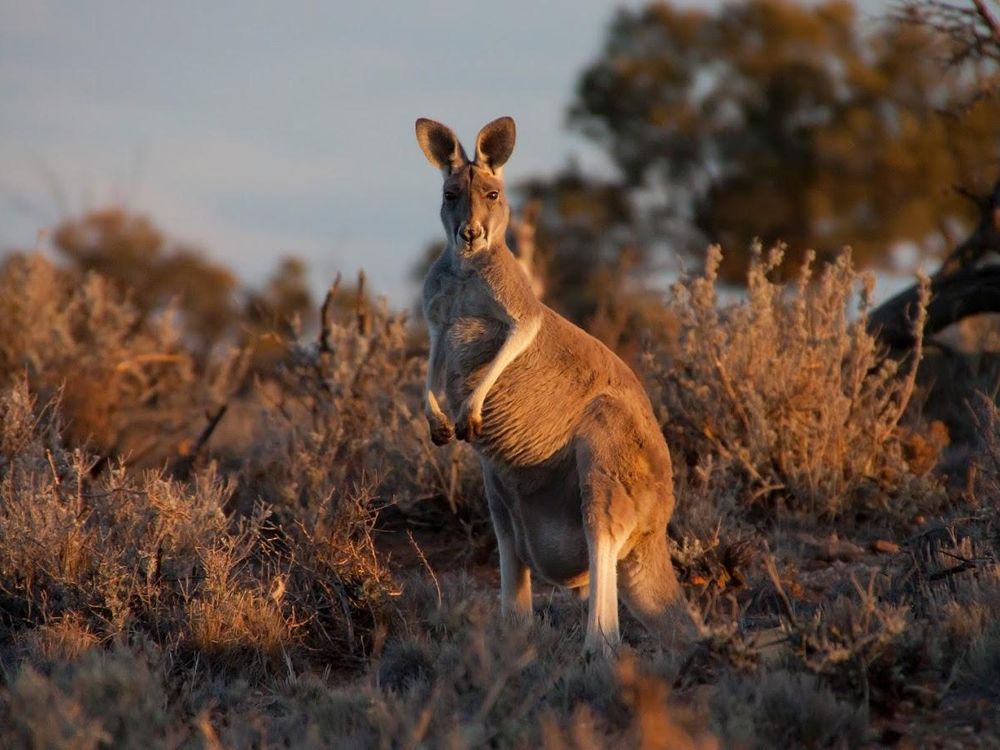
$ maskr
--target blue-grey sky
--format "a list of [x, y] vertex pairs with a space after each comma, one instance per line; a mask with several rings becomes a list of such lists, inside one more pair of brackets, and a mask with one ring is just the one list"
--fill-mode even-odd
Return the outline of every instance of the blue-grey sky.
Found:
[[[597, 170], [605, 168], [598, 153], [565, 128], [565, 113], [578, 72], [601, 50], [604, 29], [617, 6], [642, 4], [604, 0], [377, 2], [148, 2], [0, 0], [0, 249], [33, 247], [39, 231], [66, 215], [116, 202], [147, 214], [172, 237], [195, 243], [253, 284], [261, 283], [281, 255], [295, 254], [308, 262], [316, 289], [323, 288], [338, 270], [349, 275], [364, 266], [376, 290], [403, 304], [414, 294], [408, 274], [422, 248], [441, 233], [437, 219], [438, 177], [414, 143], [413, 120], [423, 115], [451, 124], [468, 145], [483, 122], [505, 113], [518, 121], [518, 145], [506, 172], [508, 182], [555, 170], [572, 156]], [[861, 2], [868, 13], [881, 12], [886, 0]]]

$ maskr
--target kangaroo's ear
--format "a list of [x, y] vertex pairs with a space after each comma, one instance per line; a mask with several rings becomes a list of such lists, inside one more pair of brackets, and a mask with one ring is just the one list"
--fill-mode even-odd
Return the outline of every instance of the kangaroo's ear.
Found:
[[490, 169], [495, 175], [500, 176], [504, 165], [510, 157], [514, 147], [516, 134], [514, 120], [509, 117], [500, 117], [485, 125], [478, 134], [476, 142], [476, 164]]
[[416, 134], [418, 143], [429, 162], [436, 167], [442, 170], [445, 176], [468, 163], [468, 159], [458, 139], [450, 128], [438, 122], [423, 117], [416, 120]]

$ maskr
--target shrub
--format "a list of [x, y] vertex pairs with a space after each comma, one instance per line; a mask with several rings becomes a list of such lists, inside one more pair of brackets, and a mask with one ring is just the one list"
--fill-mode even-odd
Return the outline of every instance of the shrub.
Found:
[[261, 383], [258, 392], [264, 410], [252, 451], [258, 491], [275, 506], [302, 505], [305, 497], [323, 498], [349, 487], [372, 486], [379, 498], [416, 509], [423, 500], [442, 497], [454, 511], [466, 499], [479, 495], [478, 465], [469, 451], [454, 443], [444, 450], [432, 446], [423, 415], [424, 352], [411, 346], [406, 314], [391, 312], [383, 302], [372, 306], [361, 295], [353, 312], [338, 303], [338, 289], [335, 284], [323, 306], [321, 331], [315, 341], [294, 341], [275, 383]]
[[861, 746], [867, 736], [867, 721], [862, 711], [854, 704], [841, 700], [815, 676], [779, 669], [748, 677], [732, 678], [723, 682], [713, 700], [712, 709], [715, 726], [724, 740], [736, 747], [797, 747], [812, 748]]
[[[194, 656], [218, 667], [259, 675], [308, 644], [324, 643], [329, 661], [361, 654], [375, 624], [372, 613], [392, 589], [387, 572], [373, 551], [368, 496], [343, 491], [333, 501], [310, 498], [309, 513], [279, 521], [259, 502], [249, 515], [231, 514], [235, 483], [208, 467], [186, 484], [157, 472], [131, 473], [117, 465], [95, 477], [88, 472], [94, 458], [62, 447], [52, 404], [40, 409], [22, 381], [0, 393], [0, 575], [3, 581], [0, 644], [29, 634], [37, 652], [55, 654], [84, 650], [90, 640], [106, 641], [136, 633], [174, 644], [176, 657]], [[368, 626], [355, 624], [362, 614]]]
[[233, 361], [227, 357], [208, 371], [200, 371], [169, 314], [155, 318], [142, 316], [128, 296], [101, 276], [58, 268], [40, 255], [11, 255], [0, 266], [0, 321], [0, 386], [8, 386], [24, 376], [44, 404], [59, 394], [63, 433], [72, 446], [85, 447], [105, 460], [120, 456], [152, 465], [178, 456], [182, 440], [190, 436], [205, 409], [225, 396], [238, 376], [232, 369]]
[[120, 644], [108, 651], [94, 650], [75, 661], [58, 662], [42, 673], [29, 663], [23, 664], [13, 678], [9, 698], [10, 722], [0, 722], [0, 739], [6, 739], [5, 746], [68, 748], [95, 747], [144, 748], [167, 745], [168, 711], [163, 670], [154, 649], [130, 649]]
[[[677, 460], [711, 465], [716, 475], [713, 485], [721, 496], [735, 484], [742, 488], [738, 500], [742, 505], [775, 513], [786, 511], [805, 516], [830, 518], [847, 515], [890, 512], [898, 516], [941, 500], [938, 481], [915, 473], [907, 463], [901, 423], [914, 388], [915, 363], [921, 358], [920, 346], [904, 364], [888, 357], [866, 326], [873, 280], [856, 274], [846, 253], [824, 269], [814, 283], [811, 256], [805, 261], [794, 288], [768, 279], [781, 262], [780, 248], [764, 256], [757, 245], [748, 275], [747, 298], [720, 309], [716, 281], [721, 252], [717, 246], [709, 250], [704, 276], [677, 282], [666, 303], [681, 324], [677, 349], [664, 357], [648, 357], [652, 382], [667, 421], [668, 438]], [[862, 291], [856, 317], [850, 310], [859, 283]], [[922, 310], [913, 324], [920, 330]]]
[[[585, 604], [537, 585], [539, 615], [531, 624], [507, 624], [498, 615], [494, 565], [467, 573], [437, 545], [407, 548], [399, 527], [415, 521], [439, 533], [443, 519], [483, 520], [478, 465], [467, 447], [432, 448], [421, 411], [425, 353], [404, 317], [362, 294], [330, 293], [315, 341], [281, 341], [251, 387], [242, 387], [245, 358], [196, 354], [163, 316], [137, 316], [128, 298], [98, 278], [61, 271], [40, 258], [13, 257], [0, 271], [0, 306], [16, 323], [0, 333], [0, 744], [7, 746], [375, 746], [716, 747], [707, 719], [726, 744], [826, 746], [867, 740], [869, 714], [934, 703], [955, 685], [969, 692], [989, 689], [998, 672], [996, 545], [1000, 417], [991, 400], [981, 404], [981, 444], [962, 508], [939, 535], [927, 528], [904, 541], [898, 554], [849, 564], [892, 571], [851, 589], [854, 567], [801, 557], [788, 526], [849, 520], [878, 515], [895, 520], [934, 507], [943, 494], [928, 457], [912, 448], [923, 427], [909, 412], [914, 360], [888, 360], [865, 329], [866, 292], [857, 318], [849, 310], [860, 280], [844, 257], [812, 281], [808, 265], [794, 287], [769, 280], [777, 256], [757, 259], [747, 299], [717, 310], [713, 255], [706, 275], [677, 286], [663, 314], [680, 322], [679, 340], [650, 354], [654, 403], [664, 410], [678, 476], [677, 570], [702, 593], [699, 603], [709, 623], [693, 653], [663, 651], [624, 613], [625, 643], [617, 666], [580, 658]], [[802, 581], [789, 601], [773, 565], [763, 576], [758, 555], [765, 533]], [[206, 406], [227, 405], [226, 417], [183, 452]], [[784, 617], [779, 643], [762, 641], [754, 627]], [[151, 446], [145, 465], [126, 452], [146, 440]], [[492, 534], [461, 539], [489, 552]], [[754, 514], [764, 513], [775, 528], [763, 533]], [[817, 591], [840, 572], [837, 590]]]

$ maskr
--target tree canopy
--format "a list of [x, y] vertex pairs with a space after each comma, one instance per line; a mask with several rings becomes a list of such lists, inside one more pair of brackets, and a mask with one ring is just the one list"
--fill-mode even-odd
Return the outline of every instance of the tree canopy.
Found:
[[794, 263], [807, 248], [831, 254], [850, 244], [860, 262], [878, 263], [894, 243], [909, 240], [930, 251], [942, 252], [972, 225], [976, 213], [952, 188], [980, 189], [993, 180], [1000, 160], [1000, 97], [977, 92], [983, 59], [954, 59], [949, 37], [896, 17], [864, 24], [851, 2], [830, 0], [814, 6], [783, 0], [753, 0], [726, 4], [713, 12], [654, 3], [640, 10], [620, 10], [609, 28], [603, 52], [580, 76], [569, 119], [606, 151], [620, 170], [624, 189], [649, 191], [660, 235], [680, 251], [701, 252], [708, 242], [720, 242], [728, 253], [723, 275], [739, 279], [746, 265], [745, 249], [753, 238], [789, 243], [788, 261]]
[[259, 350], [275, 334], [287, 336], [298, 322], [310, 322], [314, 307], [307, 281], [306, 267], [300, 260], [290, 257], [280, 259], [274, 272], [261, 290], [243, 286], [229, 268], [207, 259], [204, 249], [171, 240], [148, 217], [111, 206], [63, 220], [52, 232], [53, 247], [79, 272], [98, 272], [128, 296], [142, 318], [161, 313], [171, 306], [179, 313], [182, 331], [196, 350], [206, 354], [217, 343], [253, 342]]

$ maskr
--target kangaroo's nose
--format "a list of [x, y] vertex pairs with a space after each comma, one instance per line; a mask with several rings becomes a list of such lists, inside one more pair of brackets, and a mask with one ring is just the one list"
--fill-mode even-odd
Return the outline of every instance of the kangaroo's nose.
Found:
[[466, 222], [460, 230], [460, 235], [466, 242], [470, 242], [475, 239], [482, 237], [484, 232], [482, 225], [478, 222]]

